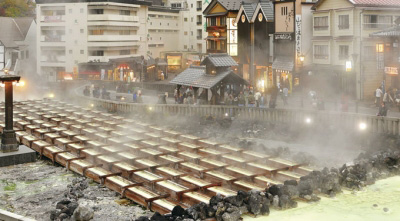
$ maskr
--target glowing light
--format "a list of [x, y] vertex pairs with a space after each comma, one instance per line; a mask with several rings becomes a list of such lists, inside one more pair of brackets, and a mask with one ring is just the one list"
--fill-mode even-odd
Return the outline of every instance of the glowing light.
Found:
[[305, 123], [307, 124], [311, 124], [312, 122], [311, 118], [307, 117], [306, 119], [305, 117]]
[[225, 116], [228, 117], [229, 116], [228, 113], [225, 113]]
[[17, 82], [13, 81], [12, 84], [14, 86], [15, 86]]
[[149, 107], [149, 110], [152, 111], [154, 109], [151, 107]]
[[23, 86], [21, 87], [25, 86], [25, 81], [21, 81], [19, 82], [20, 86]]
[[352, 70], [352, 62], [350, 61], [346, 61], [346, 65], [345, 63], [346, 68], [346, 72], [351, 72]]
[[299, 59], [302, 63], [303, 61], [304, 63], [305, 57], [304, 55], [300, 55], [299, 58]]
[[52, 93], [51, 93], [47, 96], [50, 98], [54, 98], [56, 96]]
[[90, 104], [91, 107], [94, 107], [94, 104]]
[[362, 130], [362, 131], [367, 129], [367, 124], [363, 122], [362, 121], [359, 125], [359, 129]]
[[121, 100], [124, 101], [125, 99], [125, 97], [121, 97]]
[[5, 84], [4, 83], [0, 83], [0, 87], [5, 87]]

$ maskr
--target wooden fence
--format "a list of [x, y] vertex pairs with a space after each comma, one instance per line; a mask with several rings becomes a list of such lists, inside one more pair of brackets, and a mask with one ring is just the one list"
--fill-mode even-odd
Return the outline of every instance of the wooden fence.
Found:
[[333, 127], [337, 129], [354, 130], [364, 131], [368, 133], [375, 133], [395, 135], [399, 135], [400, 119], [398, 118], [384, 117], [362, 114], [327, 111], [289, 109], [275, 109], [228, 106], [196, 105], [160, 104], [138, 104], [114, 101], [97, 99], [90, 97], [79, 96], [81, 100], [89, 105], [92, 104], [96, 106], [101, 107], [110, 111], [115, 111], [123, 113], [150, 113], [161, 113], [170, 115], [195, 116], [205, 116], [210, 115], [219, 118], [223, 118], [227, 114], [238, 119], [246, 120], [263, 121], [275, 123], [289, 124], [318, 125]]

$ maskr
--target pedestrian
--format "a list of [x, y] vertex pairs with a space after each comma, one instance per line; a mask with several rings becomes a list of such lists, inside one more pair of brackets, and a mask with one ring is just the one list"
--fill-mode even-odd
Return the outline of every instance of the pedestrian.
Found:
[[245, 100], [244, 95], [242, 91], [240, 91], [240, 93], [238, 97], [238, 105], [241, 106], [245, 106]]
[[288, 101], [287, 103], [288, 98], [288, 94], [289, 92], [287, 87], [286, 86], [283, 88], [282, 95], [283, 101], [285, 106], [288, 105]]
[[381, 102], [381, 107], [380, 105], [379, 110], [377, 116], [383, 116], [383, 117], [387, 116], [388, 109], [385, 103], [383, 102]]
[[252, 92], [250, 92], [248, 98], [248, 106], [250, 107], [254, 107], [255, 105], [255, 97]]
[[255, 93], [255, 97], [256, 107], [260, 107], [260, 103], [261, 95], [260, 91], [258, 91]]
[[137, 103], [137, 93], [135, 90], [133, 93], [133, 103]]
[[384, 95], [383, 96], [383, 103], [385, 104], [386, 108], [389, 108], [390, 103], [393, 102], [394, 102], [394, 101], [390, 94], [390, 91], [385, 91]]
[[375, 91], [375, 103], [376, 107], [379, 107], [379, 105], [381, 102], [382, 95], [383, 93], [380, 87], [378, 87]]

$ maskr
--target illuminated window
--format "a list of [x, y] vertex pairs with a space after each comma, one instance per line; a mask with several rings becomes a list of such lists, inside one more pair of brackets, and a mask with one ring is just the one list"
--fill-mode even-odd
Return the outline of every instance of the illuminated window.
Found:
[[384, 44], [376, 44], [376, 52], [379, 53], [383, 53], [384, 51]]

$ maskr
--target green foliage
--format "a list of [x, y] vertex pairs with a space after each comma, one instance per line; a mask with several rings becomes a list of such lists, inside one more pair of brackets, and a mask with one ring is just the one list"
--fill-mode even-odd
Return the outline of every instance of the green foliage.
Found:
[[3, 190], [4, 188], [4, 191], [15, 191], [15, 190], [17, 186], [15, 183], [11, 182], [7, 182], [5, 183], [8, 185], [4, 186]]
[[0, 16], [11, 17], [21, 17], [30, 16], [34, 15], [35, 9], [35, 3], [30, 0], [0, 0]]

